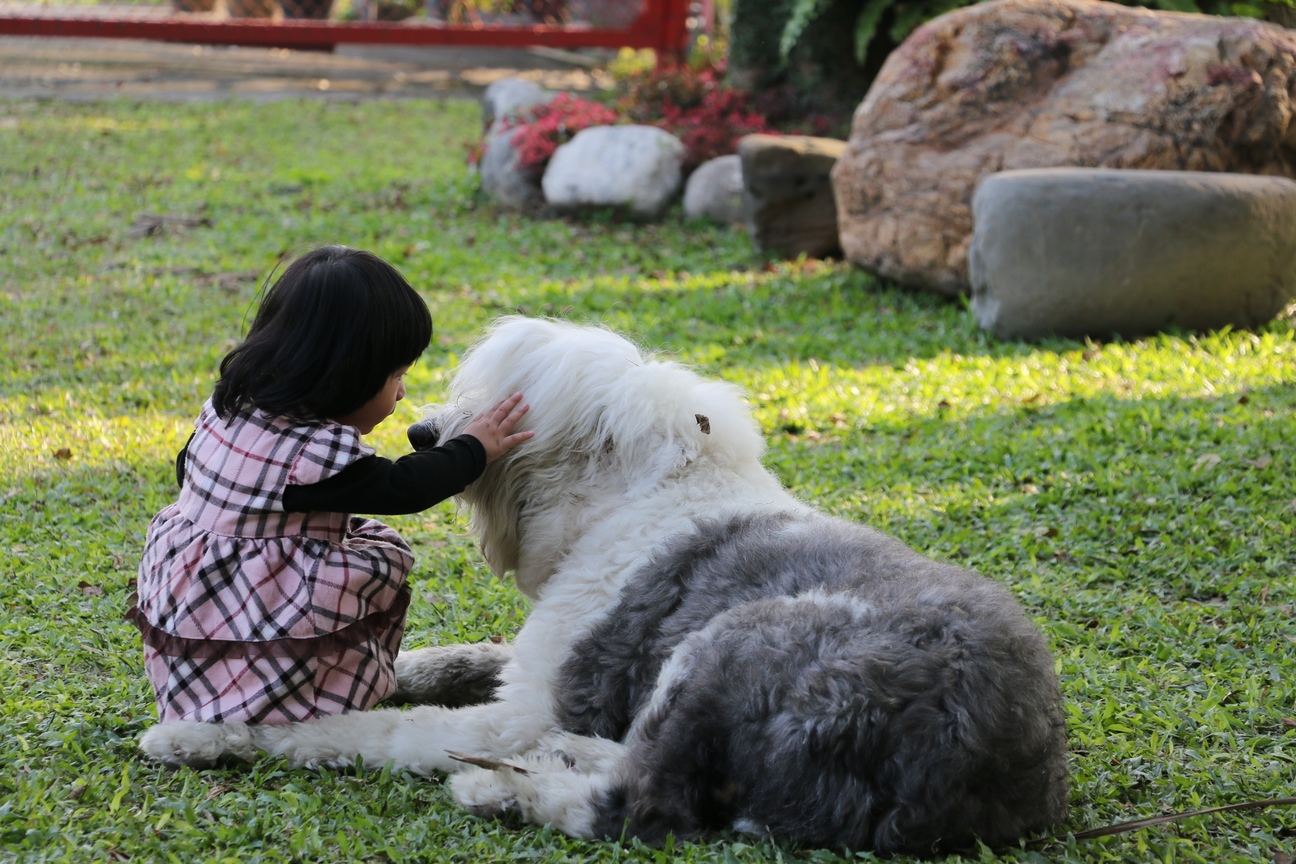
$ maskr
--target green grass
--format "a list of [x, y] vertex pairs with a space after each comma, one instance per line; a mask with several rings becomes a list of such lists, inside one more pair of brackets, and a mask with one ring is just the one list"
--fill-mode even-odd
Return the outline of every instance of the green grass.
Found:
[[[328, 241], [369, 248], [395, 263], [426, 296], [438, 327], [432, 348], [409, 376], [410, 406], [435, 399], [457, 356], [491, 316], [513, 310], [604, 322], [746, 389], [770, 444], [768, 463], [794, 492], [828, 511], [882, 527], [934, 556], [974, 567], [1012, 587], [1054, 646], [1065, 693], [1074, 776], [1068, 830], [1182, 809], [1292, 794], [1296, 748], [1296, 330], [1290, 315], [1255, 333], [1171, 334], [1131, 343], [991, 343], [961, 306], [889, 288], [846, 266], [765, 263], [741, 233], [667, 220], [658, 225], [524, 219], [489, 207], [462, 165], [479, 120], [472, 103], [452, 102], [175, 106], [0, 103], [0, 753], [0, 858], [36, 861], [142, 860], [341, 861], [792, 861], [838, 857], [736, 838], [659, 850], [570, 841], [549, 831], [478, 820], [456, 811], [441, 783], [396, 773], [301, 772], [272, 759], [215, 772], [167, 771], [140, 760], [133, 742], [154, 717], [137, 635], [122, 619], [148, 518], [174, 496], [171, 460], [212, 384], [216, 363], [243, 331], [258, 286], [280, 258]], [[526, 612], [516, 592], [487, 573], [449, 503], [419, 516], [392, 520], [419, 553], [407, 643], [414, 646], [511, 634]], [[1199, 818], [1098, 842], [1057, 842], [967, 860], [1268, 862], [1293, 851], [1296, 811], [1273, 810]], [[144, 212], [211, 220], [140, 237], [129, 229]], [[381, 451], [399, 453], [408, 408], [374, 434]]]

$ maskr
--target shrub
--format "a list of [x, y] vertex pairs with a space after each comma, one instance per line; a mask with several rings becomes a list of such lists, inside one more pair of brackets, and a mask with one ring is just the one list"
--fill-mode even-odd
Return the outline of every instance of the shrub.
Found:
[[604, 125], [615, 125], [619, 120], [617, 113], [604, 105], [563, 93], [548, 103], [532, 109], [524, 119], [512, 119], [505, 122], [504, 129], [520, 126], [522, 130], [514, 140], [521, 165], [538, 173], [542, 171], [558, 147], [586, 128]]
[[739, 138], [749, 134], [776, 131], [748, 92], [724, 85], [725, 61], [721, 55], [694, 55], [689, 63], [661, 65], [629, 75], [624, 84], [625, 93], [617, 103], [618, 110], [634, 122], [657, 126], [675, 135], [686, 147], [684, 171], [689, 172], [708, 159], [735, 152]]

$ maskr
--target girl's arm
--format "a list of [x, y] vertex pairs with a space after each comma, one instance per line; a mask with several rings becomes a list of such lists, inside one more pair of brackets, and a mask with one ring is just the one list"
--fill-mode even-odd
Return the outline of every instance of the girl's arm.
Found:
[[374, 455], [357, 460], [332, 477], [315, 484], [286, 487], [283, 498], [284, 510], [290, 512], [316, 511], [384, 515], [408, 514], [422, 511], [460, 492], [481, 474], [487, 462], [485, 449], [474, 436], [462, 435], [434, 448], [409, 454], [394, 461]]

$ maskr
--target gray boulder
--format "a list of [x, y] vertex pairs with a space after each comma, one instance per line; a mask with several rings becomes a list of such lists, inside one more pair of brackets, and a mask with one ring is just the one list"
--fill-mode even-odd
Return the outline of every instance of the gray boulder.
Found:
[[831, 179], [831, 170], [846, 148], [846, 142], [828, 138], [756, 134], [742, 137], [738, 148], [745, 191], [745, 203], [749, 232], [757, 249], [794, 257], [803, 254], [809, 257], [823, 257], [839, 250], [837, 211]]
[[483, 128], [490, 130], [496, 121], [515, 116], [536, 105], [546, 104], [556, 96], [535, 82], [513, 77], [507, 77], [494, 82], [485, 88], [481, 101], [483, 120]]
[[686, 218], [703, 218], [730, 225], [745, 221], [744, 190], [741, 158], [736, 154], [717, 157], [702, 164], [691, 174], [685, 186], [683, 205]]
[[1140, 336], [1170, 327], [1201, 331], [1220, 327], [1253, 328], [1270, 320], [1296, 296], [1296, 182], [1288, 179], [1225, 173], [1057, 168], [1009, 171], [991, 175], [980, 184], [972, 201], [973, 233], [969, 256], [973, 311], [980, 326], [999, 338]]
[[501, 206], [509, 208], [522, 208], [543, 203], [539, 172], [523, 166], [513, 142], [514, 137], [525, 128], [517, 126], [505, 128], [498, 122], [487, 135], [478, 167], [481, 186], [486, 195]]
[[544, 172], [541, 184], [546, 202], [557, 209], [570, 210], [592, 207], [620, 207], [635, 215], [648, 218], [659, 216], [678, 194], [682, 185], [682, 164], [685, 153], [684, 145], [674, 136], [656, 127], [628, 125], [590, 127], [578, 133], [568, 142], [557, 149]]

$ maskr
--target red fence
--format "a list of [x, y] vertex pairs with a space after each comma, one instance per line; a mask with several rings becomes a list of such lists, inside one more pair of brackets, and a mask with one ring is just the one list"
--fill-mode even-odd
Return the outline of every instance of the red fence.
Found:
[[601, 26], [579, 21], [560, 24], [496, 22], [480, 20], [452, 24], [432, 19], [411, 18], [400, 22], [241, 18], [220, 17], [210, 14], [173, 13], [169, 7], [55, 7], [18, 4], [0, 4], [0, 35], [119, 38], [191, 43], [328, 50], [339, 44], [375, 44], [411, 46], [444, 45], [484, 47], [553, 47], [557, 48], [612, 47], [651, 48], [663, 56], [678, 57], [686, 51], [689, 40], [690, 0], [638, 0], [639, 15], [623, 26]]

